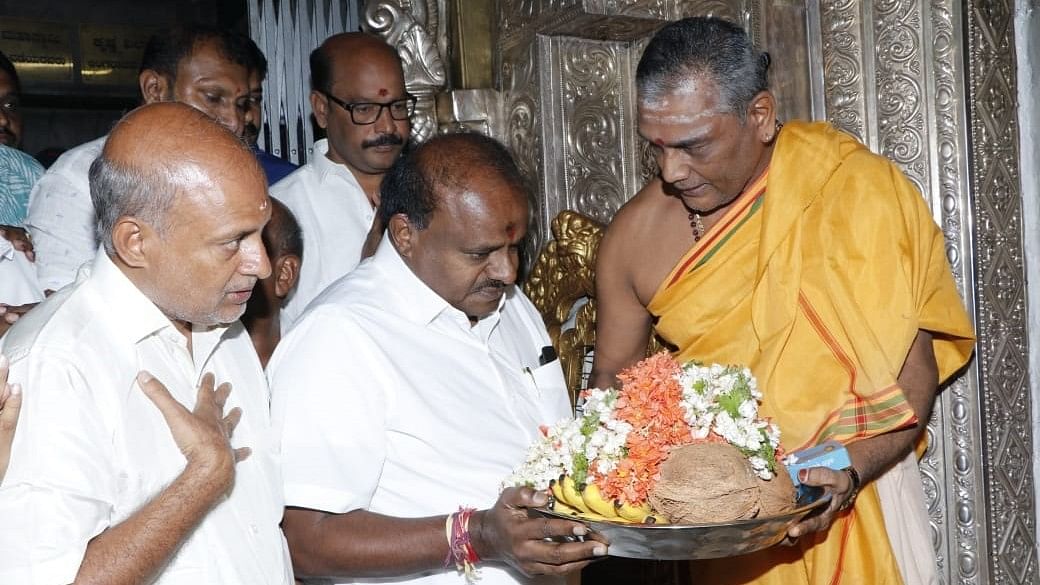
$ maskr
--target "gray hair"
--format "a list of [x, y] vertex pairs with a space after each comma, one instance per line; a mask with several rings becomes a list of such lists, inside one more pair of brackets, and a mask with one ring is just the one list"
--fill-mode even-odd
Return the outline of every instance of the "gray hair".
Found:
[[679, 89], [687, 80], [699, 76], [706, 76], [717, 86], [720, 104], [724, 110], [738, 116], [742, 122], [746, 119], [747, 109], [755, 95], [768, 89], [768, 69], [770, 62], [768, 53], [757, 50], [744, 30], [731, 22], [713, 17], [692, 17], [673, 22], [661, 29], [649, 42], [637, 67], [636, 82], [640, 100], [654, 100]]
[[167, 213], [174, 201], [176, 191], [166, 169], [161, 166], [147, 171], [108, 160], [103, 154], [95, 159], [89, 170], [90, 193], [95, 212], [96, 224], [96, 238], [104, 247], [107, 254], [114, 255], [112, 231], [121, 217], [134, 217], [146, 222], [162, 236], [170, 226]]

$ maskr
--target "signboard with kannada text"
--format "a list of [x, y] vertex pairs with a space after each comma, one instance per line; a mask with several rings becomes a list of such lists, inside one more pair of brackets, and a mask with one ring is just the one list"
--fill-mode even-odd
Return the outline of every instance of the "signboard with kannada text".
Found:
[[136, 90], [138, 82], [138, 73], [144, 49], [150, 36], [159, 31], [159, 27], [148, 27], [117, 25], [102, 25], [84, 24], [79, 26], [79, 34], [81, 61], [81, 78], [84, 85], [117, 86]]
[[71, 84], [74, 80], [74, 58], [72, 48], [72, 26], [63, 23], [2, 17], [0, 21], [0, 48], [14, 64], [24, 87], [40, 84]]

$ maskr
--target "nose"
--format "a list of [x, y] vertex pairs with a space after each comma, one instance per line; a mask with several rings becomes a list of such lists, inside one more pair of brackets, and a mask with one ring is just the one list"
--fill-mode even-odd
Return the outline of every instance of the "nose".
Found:
[[688, 178], [691, 173], [691, 168], [683, 153], [677, 149], [667, 148], [663, 148], [657, 158], [657, 162], [659, 167], [661, 179], [666, 183], [673, 184]]
[[507, 285], [511, 285], [516, 282], [519, 260], [517, 250], [508, 247], [507, 249], [498, 251], [492, 254], [487, 269], [487, 273], [489, 278], [503, 282]]
[[259, 233], [250, 236], [243, 241], [242, 260], [240, 271], [244, 275], [257, 277], [259, 279], [264, 279], [269, 277], [273, 271], [266, 250]]
[[232, 103], [222, 106], [219, 110], [216, 117], [217, 121], [241, 139], [243, 136], [245, 123], [247, 114], [245, 110]]
[[395, 128], [394, 121], [391, 117], [389, 107], [383, 107], [380, 108], [376, 121], [373, 123], [378, 134], [386, 134], [393, 133]]

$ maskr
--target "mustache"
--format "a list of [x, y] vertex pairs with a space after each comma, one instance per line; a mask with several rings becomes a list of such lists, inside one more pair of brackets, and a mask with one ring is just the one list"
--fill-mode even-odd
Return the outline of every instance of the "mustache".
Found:
[[495, 289], [505, 289], [508, 285], [505, 283], [496, 279], [490, 279], [485, 281], [484, 281], [474, 288], [474, 290]]
[[381, 134], [373, 139], [367, 140], [362, 142], [362, 148], [371, 148], [383, 146], [394, 146], [403, 145], [404, 141], [402, 137], [395, 133], [389, 133], [387, 134]]

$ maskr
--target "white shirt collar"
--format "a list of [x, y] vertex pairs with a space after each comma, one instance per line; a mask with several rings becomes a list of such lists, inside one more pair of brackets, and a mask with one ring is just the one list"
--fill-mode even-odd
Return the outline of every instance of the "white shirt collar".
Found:
[[[128, 278], [113, 262], [105, 252], [103, 248], [99, 248], [93, 263], [81, 272], [79, 278], [89, 277], [100, 289], [106, 291], [108, 295], [105, 301], [114, 307], [107, 317], [115, 334], [121, 335], [126, 343], [135, 344], [154, 334], [164, 335], [182, 344], [186, 344], [183, 334], [176, 328], [171, 320], [141, 291]], [[194, 363], [201, 364], [206, 362], [230, 326], [220, 325], [204, 327], [193, 324], [192, 349]]]
[[335, 162], [328, 158], [327, 154], [329, 150], [328, 138], [315, 141], [313, 148], [313, 157], [312, 162], [317, 173], [319, 181], [325, 181], [327, 177], [332, 176], [340, 177], [347, 181], [357, 188], [360, 193], [364, 196], [364, 192], [356, 178], [348, 167], [344, 164]]
[[403, 316], [416, 323], [427, 326], [440, 319], [446, 319], [456, 323], [465, 330], [470, 330], [485, 342], [500, 321], [500, 313], [510, 291], [502, 297], [496, 310], [489, 315], [479, 320], [476, 325], [471, 325], [469, 317], [446, 301], [418, 277], [405, 262], [391, 242], [388, 234], [385, 234], [371, 261], [386, 276], [389, 281], [395, 283], [395, 294], [401, 297], [402, 301], [399, 305]]

